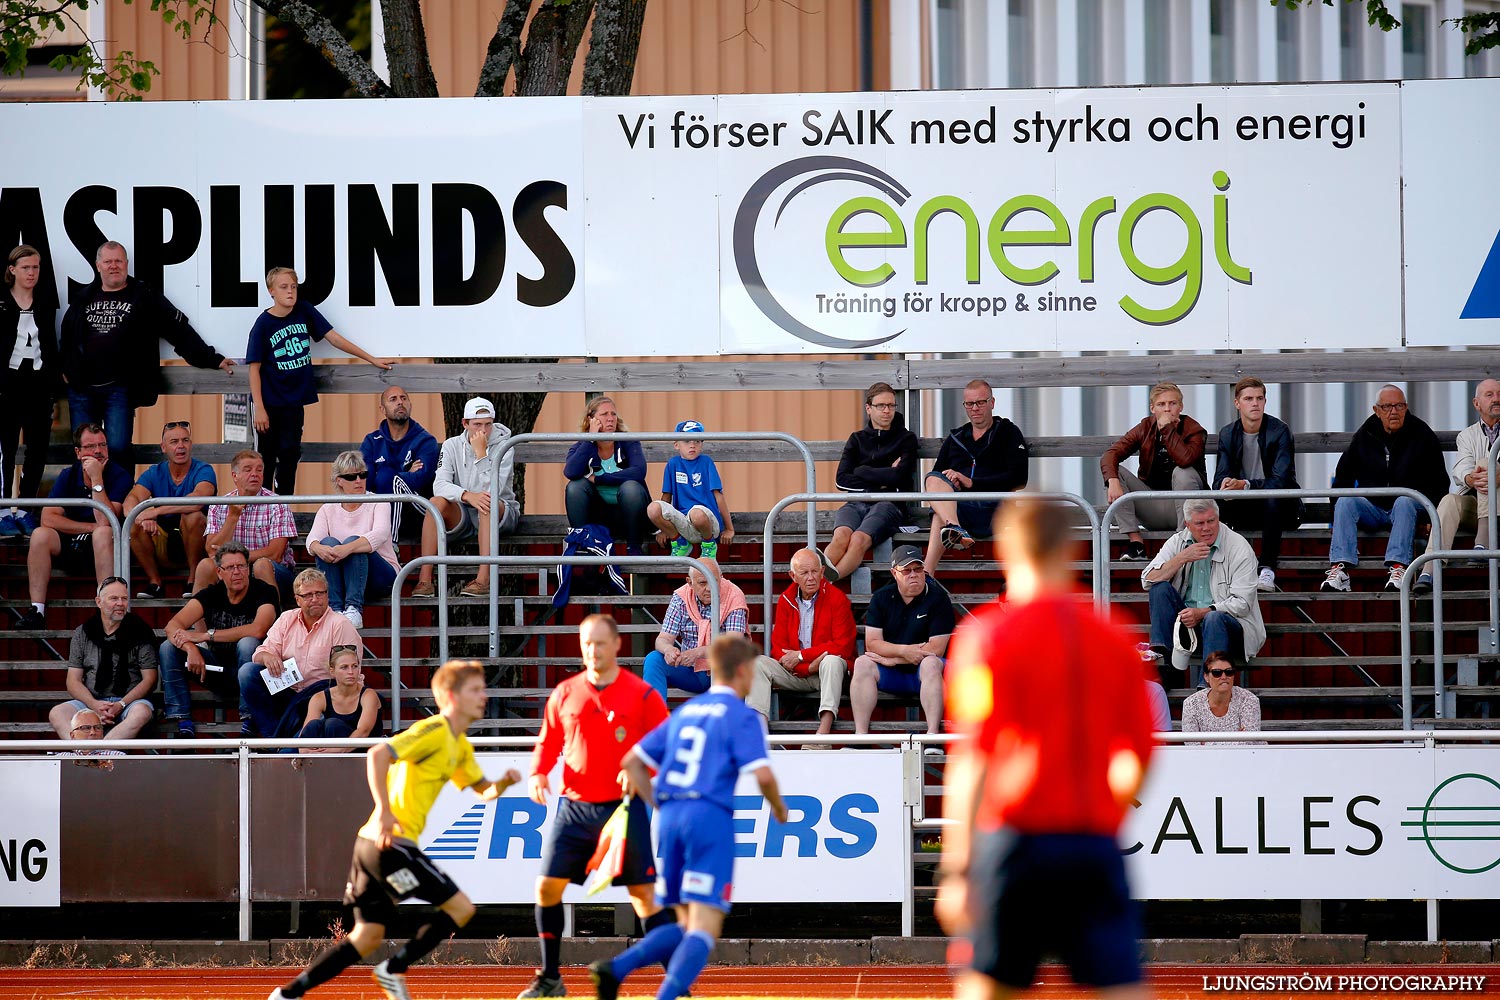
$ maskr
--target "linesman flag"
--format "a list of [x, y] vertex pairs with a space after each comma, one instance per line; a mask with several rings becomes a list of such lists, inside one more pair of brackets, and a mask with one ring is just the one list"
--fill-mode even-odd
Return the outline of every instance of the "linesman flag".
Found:
[[586, 885], [587, 896], [594, 896], [610, 886], [623, 870], [628, 822], [630, 799], [627, 795], [602, 827], [597, 847], [586, 866], [586, 873], [594, 873]]

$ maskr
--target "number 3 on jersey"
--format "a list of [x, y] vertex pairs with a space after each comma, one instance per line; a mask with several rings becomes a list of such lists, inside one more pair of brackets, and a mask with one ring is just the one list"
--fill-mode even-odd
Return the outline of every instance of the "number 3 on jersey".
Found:
[[[675, 751], [673, 765], [665, 777], [667, 782], [676, 787], [686, 788], [693, 786], [698, 777], [707, 733], [700, 727], [688, 725], [681, 728], [677, 734], [681, 742]], [[676, 768], [679, 763], [682, 767], [681, 772]]]

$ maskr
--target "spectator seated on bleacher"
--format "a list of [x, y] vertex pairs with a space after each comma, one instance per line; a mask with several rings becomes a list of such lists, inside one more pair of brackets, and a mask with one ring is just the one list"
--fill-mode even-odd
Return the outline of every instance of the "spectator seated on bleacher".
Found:
[[[1019, 428], [1005, 417], [995, 418], [993, 388], [983, 379], [973, 379], [963, 389], [963, 405], [970, 422], [952, 430], [944, 440], [932, 470], [924, 477], [924, 492], [1008, 492], [1022, 490], [1029, 481], [1029, 447]], [[929, 576], [934, 575], [945, 549], [968, 550], [977, 539], [990, 539], [999, 502], [958, 500], [931, 500], [932, 520], [924, 565]]]
[[247, 549], [239, 542], [231, 540], [218, 548], [213, 557], [219, 581], [195, 593], [167, 624], [159, 652], [167, 719], [174, 739], [195, 737], [191, 708], [190, 676], [222, 700], [234, 700], [243, 719], [247, 713], [241, 701], [238, 677], [240, 665], [251, 660], [278, 616], [279, 597], [275, 587], [251, 576]]
[[[333, 647], [347, 644], [362, 650], [359, 634], [344, 615], [329, 613], [327, 579], [321, 571], [308, 568], [297, 575], [293, 585], [298, 608], [285, 612], [276, 621], [250, 661], [241, 665], [238, 678], [242, 705], [241, 734], [270, 738], [292, 736], [302, 728], [307, 700], [332, 683], [329, 664]], [[273, 678], [279, 678], [292, 660], [303, 680], [272, 694], [261, 672], [264, 668]]]
[[[489, 527], [492, 503], [500, 502], [499, 529], [501, 536], [515, 532], [522, 511], [513, 490], [514, 449], [505, 451], [497, 476], [493, 459], [512, 432], [494, 419], [496, 410], [489, 399], [474, 397], [465, 402], [463, 432], [443, 442], [433, 487], [433, 502], [443, 522], [450, 554], [457, 545], [477, 538], [480, 555], [490, 555]], [[467, 596], [487, 596], [489, 588], [489, 566], [480, 565], [474, 580], [461, 590]], [[436, 555], [438, 525], [430, 517], [424, 518], [421, 554]], [[413, 597], [435, 596], [432, 564], [421, 566]]]
[[[331, 650], [332, 686], [325, 688], [307, 701], [304, 721], [297, 738], [318, 739], [377, 737], [383, 735], [380, 723], [382, 704], [379, 694], [365, 686], [358, 646], [338, 645]], [[338, 748], [302, 748], [299, 753], [346, 753], [351, 751]]]
[[716, 561], [702, 558], [713, 578], [706, 578], [694, 567], [688, 571], [686, 584], [674, 591], [652, 650], [646, 657], [643, 666], [643, 678], [665, 699], [669, 686], [695, 694], [704, 693], [710, 686], [708, 647], [711, 641], [711, 588], [719, 589], [720, 633], [737, 633], [748, 637], [748, 604], [742, 589], [726, 579]]
[[[856, 734], [868, 733], [879, 692], [919, 696], [928, 733], [941, 733], [944, 698], [943, 673], [948, 644], [955, 627], [955, 610], [948, 592], [926, 576], [922, 553], [916, 546], [900, 546], [890, 559], [894, 582], [871, 596], [865, 618], [865, 653], [855, 658], [850, 686], [850, 696]], [[931, 745], [927, 752], [938, 753], [941, 749]]]
[[88, 742], [103, 739], [106, 727], [98, 713], [91, 709], [82, 709], [74, 714], [70, 723], [69, 735], [64, 738], [74, 745], [69, 747], [65, 754], [81, 757], [73, 762], [79, 766], [92, 767], [107, 771], [113, 770], [113, 762], [107, 758], [125, 756], [124, 752], [119, 750], [94, 749], [87, 746]]
[[[648, 519], [658, 528], [657, 541], [674, 555], [689, 555], [694, 544], [700, 544], [700, 554], [705, 558], [717, 558], [719, 544], [730, 545], [734, 536], [732, 517], [724, 498], [722, 481], [712, 457], [702, 453], [702, 442], [688, 437], [674, 442], [676, 456], [669, 460], [664, 469], [661, 500], [650, 502], [647, 509]], [[694, 419], [677, 423], [676, 433], [695, 435], [704, 433], [704, 425]]]
[[[1428, 424], [1410, 413], [1403, 390], [1389, 383], [1380, 389], [1371, 417], [1362, 424], [1336, 465], [1333, 488], [1407, 487], [1424, 495], [1436, 506], [1447, 493], [1448, 475], [1440, 443]], [[1411, 497], [1340, 497], [1335, 504], [1327, 575], [1321, 585], [1323, 589], [1346, 592], [1352, 590], [1348, 570], [1358, 563], [1358, 530], [1389, 530], [1384, 563], [1390, 569], [1386, 589], [1398, 589], [1413, 553], [1415, 533], [1424, 507]]]
[[[276, 587], [284, 602], [289, 598], [296, 562], [290, 542], [298, 536], [291, 507], [283, 503], [213, 505], [208, 508], [206, 550], [210, 556], [231, 539], [238, 541], [248, 550], [252, 576]], [[260, 454], [252, 450], [237, 452], [231, 460], [230, 474], [237, 487], [224, 496], [277, 496], [271, 490], [263, 488], [264, 464]], [[194, 593], [210, 586], [216, 577], [216, 568], [209, 558], [199, 563], [194, 575]]]
[[[389, 513], [384, 503], [323, 504], [317, 512], [308, 535], [307, 548], [328, 581], [330, 609], [345, 616], [357, 630], [363, 627], [362, 610], [367, 600], [387, 600], [399, 568], [399, 561], [391, 538]], [[362, 453], [352, 450], [339, 453], [332, 466], [332, 488], [335, 493], [358, 495], [366, 493], [367, 471]]]
[[73, 698], [54, 707], [49, 714], [49, 722], [60, 739], [69, 739], [75, 713], [86, 708], [94, 711], [109, 729], [109, 739], [134, 738], [154, 717], [154, 708], [148, 697], [158, 684], [157, 639], [149, 624], [131, 611], [129, 587], [122, 578], [108, 577], [99, 587], [95, 598], [100, 612], [78, 627], [71, 638], [65, 688]]
[[[1288, 425], [1265, 412], [1267, 390], [1261, 380], [1248, 376], [1233, 386], [1234, 404], [1240, 416], [1219, 431], [1214, 488], [1233, 491], [1248, 491], [1300, 488], [1296, 478], [1294, 436]], [[1223, 522], [1240, 531], [1261, 529], [1262, 543], [1257, 582], [1259, 591], [1274, 592], [1283, 531], [1294, 530], [1300, 524], [1303, 507], [1300, 499], [1226, 500], [1220, 509]]]
[[[1228, 650], [1236, 663], [1244, 664], [1259, 651], [1267, 635], [1258, 604], [1256, 557], [1248, 541], [1220, 521], [1217, 503], [1210, 499], [1185, 500], [1186, 528], [1170, 536], [1140, 577], [1149, 596], [1151, 645], [1164, 658], [1170, 655], [1174, 633], [1179, 624], [1198, 633], [1201, 650]], [[1201, 669], [1193, 664], [1190, 681], [1195, 688], [1202, 682]]]
[[[145, 573], [146, 581], [138, 586], [136, 597], [161, 598], [166, 596], [161, 573], [161, 565], [180, 556], [190, 577], [205, 556], [206, 510], [202, 505], [147, 506], [130, 526], [130, 549]], [[190, 496], [214, 496], [217, 492], [217, 479], [212, 467], [192, 457], [191, 427], [186, 419], [165, 422], [162, 431], [161, 450], [166, 458], [143, 472], [124, 500], [123, 512], [127, 515], [144, 501], [153, 498], [180, 498]]]
[[779, 596], [775, 607], [770, 656], [759, 656], [747, 704], [769, 721], [772, 688], [819, 694], [819, 735], [832, 733], [842, 699], [844, 679], [855, 656], [856, 628], [850, 601], [840, 589], [824, 579], [822, 563], [815, 550], [803, 548], [792, 555], [790, 562], [791, 585]]
[[[1261, 728], [1261, 711], [1258, 697], [1253, 692], [1235, 685], [1236, 666], [1226, 651], [1218, 650], [1208, 654], [1204, 663], [1208, 684], [1206, 689], [1196, 691], [1184, 701], [1181, 719], [1181, 732], [1259, 732]], [[1223, 741], [1214, 745], [1265, 745], [1265, 740]], [[1188, 743], [1199, 746], [1203, 743]]]
[[[103, 512], [90, 507], [44, 506], [40, 525], [29, 538], [27, 575], [31, 607], [16, 624], [18, 629], [45, 629], [45, 609], [53, 562], [61, 556], [69, 573], [82, 574], [92, 570], [101, 587], [113, 572], [113, 529]], [[57, 475], [48, 499], [92, 499], [104, 502], [118, 517], [122, 510], [122, 503], [131, 488], [130, 472], [110, 460], [110, 446], [102, 427], [96, 423], [81, 424], [74, 432], [76, 461]]]
[[[564, 461], [564, 474], [568, 481], [565, 493], [565, 505], [570, 528], [581, 528], [593, 523], [607, 526], [616, 540], [625, 540], [628, 554], [641, 555], [644, 539], [652, 527], [647, 512], [650, 501], [646, 484], [647, 464], [641, 444], [636, 441], [600, 441], [580, 440], [571, 447]], [[586, 433], [627, 433], [629, 428], [619, 416], [612, 397], [598, 396], [589, 402], [582, 416], [580, 431]]]
[[[919, 452], [919, 438], [905, 427], [903, 416], [897, 412], [895, 390], [885, 382], [875, 383], [864, 392], [866, 423], [846, 440], [834, 482], [839, 491], [865, 495], [912, 491]], [[835, 582], [853, 573], [868, 552], [893, 536], [908, 517], [906, 505], [872, 498], [845, 503], [835, 514], [833, 538], [822, 552], [826, 578]]]
[[[361, 444], [361, 451], [369, 471], [368, 489], [375, 494], [411, 494], [431, 498], [439, 460], [439, 444], [432, 434], [410, 417], [411, 403], [408, 394], [401, 386], [393, 385], [382, 391], [378, 403], [383, 419], [377, 429], [366, 435]], [[412, 517], [404, 517], [408, 503], [391, 504], [391, 534], [394, 541], [420, 541], [421, 527], [426, 518], [421, 510], [414, 510]], [[408, 526], [406, 536], [402, 530], [403, 523]]]
[[[1149, 391], [1150, 414], [1118, 440], [1102, 456], [1100, 465], [1110, 504], [1131, 492], [1204, 489], [1206, 481], [1206, 431], [1195, 419], [1182, 413], [1183, 395], [1176, 383], [1160, 382]], [[1143, 562], [1147, 557], [1142, 530], [1179, 530], [1185, 521], [1181, 502], [1165, 500], [1146, 500], [1120, 504], [1113, 517], [1130, 539], [1122, 559]], [[1121, 467], [1120, 463], [1133, 454], [1139, 454], [1137, 474]]]
[[[1474, 532], [1474, 548], [1481, 550], [1489, 548], [1487, 455], [1500, 435], [1500, 381], [1485, 378], [1476, 388], [1473, 404], [1480, 417], [1476, 423], [1459, 432], [1457, 439], [1457, 457], [1450, 476], [1456, 491], [1447, 493], [1438, 505], [1440, 530], [1432, 532], [1427, 550], [1452, 549], [1458, 531]], [[1416, 592], [1431, 590], [1432, 583], [1430, 569], [1421, 574], [1412, 589]]]

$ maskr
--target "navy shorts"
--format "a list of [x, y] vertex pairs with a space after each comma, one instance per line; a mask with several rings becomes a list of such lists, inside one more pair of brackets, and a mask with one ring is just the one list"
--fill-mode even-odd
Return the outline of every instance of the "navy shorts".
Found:
[[1032, 986], [1043, 955], [1060, 957], [1077, 984], [1103, 988], [1141, 982], [1138, 951], [1139, 922], [1136, 904], [1130, 899], [1123, 858], [1114, 837], [1079, 834], [1020, 834], [1011, 829], [976, 834], [971, 858], [968, 899], [973, 970], [1019, 991]]
[[940, 480], [946, 486], [953, 490], [959, 496], [951, 498], [956, 500], [958, 521], [959, 525], [973, 537], [977, 539], [986, 539], [993, 536], [995, 516], [1001, 501], [982, 501], [958, 499], [963, 491], [955, 487], [940, 472], [928, 472], [924, 480], [924, 486], [928, 480]]
[[894, 536], [905, 520], [905, 513], [898, 503], [887, 501], [871, 502], [851, 502], [844, 505], [835, 513], [834, 528], [844, 527], [863, 532], [871, 537], [873, 545], [878, 545]]
[[918, 666], [894, 667], [879, 664], [877, 687], [878, 691], [893, 694], [916, 695], [920, 693], [921, 684], [920, 671]]
[[658, 844], [659, 874], [656, 885], [656, 901], [664, 907], [690, 903], [701, 903], [726, 912], [730, 911], [735, 845], [734, 816], [721, 806], [707, 801], [687, 799], [664, 802], [658, 812]]
[[[583, 802], [562, 797], [542, 854], [541, 867], [543, 877], [564, 878], [576, 884], [584, 883], [588, 874], [586, 868], [598, 845], [600, 832], [619, 804], [619, 800], [600, 803]], [[655, 883], [656, 868], [653, 858], [648, 810], [643, 799], [635, 798], [630, 804], [625, 853], [621, 874], [611, 884], [628, 886]]]

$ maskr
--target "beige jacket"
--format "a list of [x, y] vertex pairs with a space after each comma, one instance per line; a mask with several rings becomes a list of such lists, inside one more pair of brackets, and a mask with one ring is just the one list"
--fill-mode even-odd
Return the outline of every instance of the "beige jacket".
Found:
[[[1253, 658], [1265, 642], [1266, 630], [1258, 605], [1257, 579], [1258, 567], [1256, 555], [1247, 540], [1226, 525], [1221, 524], [1216, 546], [1211, 555], [1210, 591], [1215, 609], [1229, 614], [1241, 624], [1244, 634], [1244, 650], [1247, 659]], [[1186, 529], [1169, 536], [1156, 557], [1142, 571], [1142, 588], [1149, 590], [1153, 584], [1146, 579], [1148, 574], [1153, 573], [1194, 541]], [[1189, 566], [1185, 566], [1172, 578], [1171, 583], [1181, 593], [1186, 591]]]

